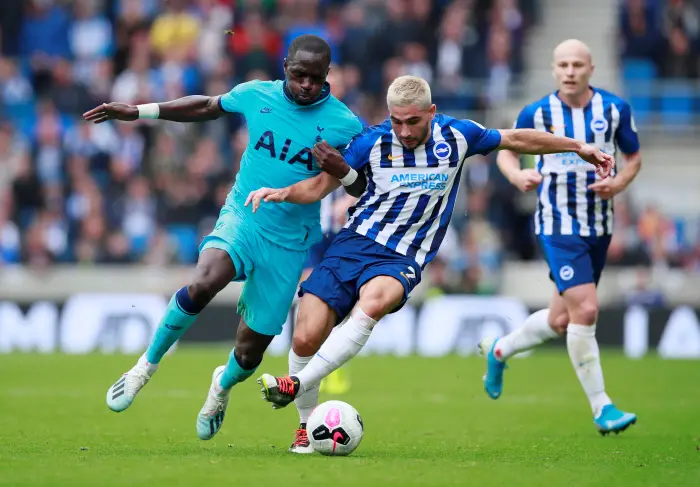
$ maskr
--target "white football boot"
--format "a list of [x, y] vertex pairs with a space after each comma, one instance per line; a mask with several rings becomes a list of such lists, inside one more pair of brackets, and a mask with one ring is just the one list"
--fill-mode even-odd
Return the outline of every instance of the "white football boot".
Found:
[[223, 423], [225, 413], [228, 403], [230, 394], [230, 390], [223, 390], [219, 383], [219, 378], [226, 366], [222, 365], [215, 369], [212, 376], [212, 383], [209, 390], [207, 398], [203, 406], [198, 415], [196, 425], [198, 437], [203, 440], [208, 440], [214, 437], [221, 427]]
[[135, 366], [121, 376], [108, 390], [106, 396], [106, 401], [108, 406], [112, 411], [121, 412], [128, 408], [133, 402], [139, 391], [145, 386], [157, 369], [157, 365], [148, 363], [143, 356]]

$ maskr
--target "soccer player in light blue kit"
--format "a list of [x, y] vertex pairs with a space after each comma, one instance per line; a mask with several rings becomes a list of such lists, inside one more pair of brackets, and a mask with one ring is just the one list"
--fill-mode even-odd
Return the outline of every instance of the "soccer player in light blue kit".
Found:
[[[420, 282], [422, 270], [436, 255], [447, 230], [454, 207], [463, 168], [470, 156], [503, 149], [524, 153], [547, 154], [561, 152], [573, 153], [599, 167], [605, 174], [614, 162], [612, 157], [587, 144], [568, 138], [528, 129], [502, 130], [488, 129], [470, 120], [459, 120], [436, 112], [428, 83], [421, 78], [405, 76], [395, 79], [388, 89], [387, 100], [390, 116], [384, 123], [370, 128], [352, 142], [343, 155], [327, 147], [315, 149], [319, 163], [324, 167], [331, 165], [344, 169], [341, 182], [350, 181], [361, 171], [368, 181], [367, 189], [349, 213], [348, 223], [336, 237], [320, 263], [301, 287], [302, 298], [292, 346], [295, 353], [308, 364], [295, 375], [280, 377], [264, 374], [259, 379], [265, 398], [279, 408], [313, 391], [322, 379], [359, 353], [369, 338], [375, 325], [387, 314], [397, 311], [404, 305], [411, 291]], [[262, 201], [309, 203], [321, 198], [339, 184], [322, 175], [282, 189], [263, 188], [248, 196], [255, 209]], [[329, 336], [330, 330], [347, 316], [347, 322]]]
[[556, 285], [549, 307], [530, 316], [520, 328], [499, 340], [486, 339], [479, 346], [487, 361], [487, 370], [484, 380], [486, 393], [494, 400], [501, 396], [506, 359], [565, 333], [570, 358], [582, 386], [590, 402], [596, 427], [603, 435], [613, 432], [618, 433], [636, 422], [636, 415], [617, 410], [606, 392], [595, 333], [598, 308], [596, 287], [604, 266], [613, 228], [613, 197], [631, 183], [641, 168], [640, 145], [629, 105], [615, 94], [588, 85], [594, 68], [588, 46], [577, 40], [567, 40], [554, 50], [553, 70], [559, 89], [523, 109], [516, 122], [516, 128], [533, 128], [539, 131], [568, 136], [592, 145], [611, 155], [620, 149], [625, 163], [621, 171], [614, 170], [609, 178], [598, 178], [594, 168], [574, 154], [543, 155], [538, 158], [537, 169], [520, 169], [519, 156], [506, 150], [499, 154], [498, 165], [505, 176], [522, 191], [538, 190], [539, 198], [534, 220], [536, 233], [550, 270], [550, 277]]
[[[322, 38], [305, 34], [293, 40], [284, 63], [285, 81], [262, 82], [254, 81], [241, 84], [222, 96], [190, 96], [164, 103], [133, 106], [116, 103], [104, 104], [84, 114], [85, 119], [99, 124], [109, 119], [131, 121], [141, 118], [154, 118], [182, 122], [213, 120], [227, 113], [241, 113], [246, 118], [250, 139], [242, 158], [240, 171], [212, 232], [203, 239], [193, 281], [174, 294], [147, 350], [134, 367], [123, 375], [107, 392], [107, 404], [112, 411], [121, 412], [131, 405], [135, 397], [155, 372], [162, 357], [193, 323], [201, 310], [231, 281], [246, 281], [237, 307], [242, 319], [237, 331], [236, 344], [226, 365], [215, 368], [206, 401], [197, 418], [197, 434], [203, 440], [212, 438], [221, 427], [232, 387], [252, 375], [273, 338], [281, 332], [311, 246], [320, 240], [319, 205], [271, 205], [255, 215], [243, 205], [249, 192], [262, 186], [286, 186], [317, 175], [322, 171], [313, 160], [312, 147], [322, 139], [336, 147], [345, 147], [362, 129], [362, 123], [345, 105], [331, 95], [326, 79], [330, 62], [330, 48]], [[353, 193], [352, 186], [345, 186], [348, 192]]]

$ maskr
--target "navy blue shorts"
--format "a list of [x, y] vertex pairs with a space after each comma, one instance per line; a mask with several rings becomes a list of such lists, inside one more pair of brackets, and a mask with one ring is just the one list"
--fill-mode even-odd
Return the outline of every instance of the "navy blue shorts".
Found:
[[401, 302], [392, 312], [398, 311], [405, 303], [411, 291], [421, 281], [421, 268], [413, 259], [398, 253], [370, 239], [351, 230], [344, 229], [339, 232], [326, 252], [320, 264], [315, 267], [308, 279], [300, 285], [299, 296], [308, 293], [315, 295], [329, 305], [337, 313], [339, 323], [347, 316], [358, 300], [361, 287], [370, 280], [378, 276], [391, 276], [401, 282], [404, 288], [404, 296]]
[[555, 282], [560, 295], [566, 290], [575, 286], [590, 283], [598, 284], [606, 261], [607, 252], [612, 236], [586, 237], [575, 235], [539, 235], [538, 239], [550, 269], [550, 278]]
[[336, 235], [335, 233], [331, 232], [323, 235], [323, 239], [310, 248], [307, 260], [304, 266], [305, 269], [312, 269], [321, 263], [326, 252]]

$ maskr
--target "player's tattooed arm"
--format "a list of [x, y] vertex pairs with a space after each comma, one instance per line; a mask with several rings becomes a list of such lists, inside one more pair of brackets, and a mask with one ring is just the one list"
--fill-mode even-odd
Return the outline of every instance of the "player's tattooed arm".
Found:
[[140, 118], [160, 119], [179, 122], [195, 122], [213, 120], [218, 118], [226, 113], [219, 107], [219, 96], [192, 95], [162, 103], [154, 103], [142, 105], [132, 105], [121, 103], [105, 103], [83, 114], [84, 119], [96, 123], [101, 123], [111, 119], [125, 121], [134, 121]]
[[[355, 171], [346, 161], [341, 153], [336, 149], [329, 145], [325, 140], [313, 146], [312, 153], [320, 168], [326, 173], [338, 179], [344, 186], [347, 193], [355, 197], [359, 197], [365, 192], [367, 185], [367, 180], [364, 172]], [[349, 176], [351, 182], [346, 182]]]
[[602, 177], [608, 177], [614, 164], [614, 157], [604, 153], [592, 146], [570, 138], [557, 136], [533, 129], [511, 129], [507, 130], [500, 130], [501, 140], [498, 149], [506, 149], [521, 154], [531, 154], [535, 155], [574, 152], [582, 159], [596, 166]]

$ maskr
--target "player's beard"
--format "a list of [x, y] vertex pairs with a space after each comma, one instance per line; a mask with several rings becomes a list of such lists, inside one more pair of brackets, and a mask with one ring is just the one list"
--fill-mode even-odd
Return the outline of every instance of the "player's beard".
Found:
[[431, 121], [427, 121], [421, 133], [421, 134], [413, 138], [409, 141], [401, 141], [404, 146], [408, 149], [412, 150], [420, 145], [425, 143], [429, 137], [430, 129], [430, 125]]

